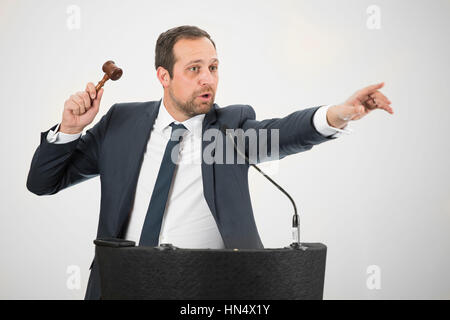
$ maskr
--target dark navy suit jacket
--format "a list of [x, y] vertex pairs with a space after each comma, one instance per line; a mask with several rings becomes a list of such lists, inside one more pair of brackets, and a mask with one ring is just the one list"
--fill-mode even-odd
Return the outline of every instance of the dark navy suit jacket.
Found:
[[[162, 100], [158, 101], [115, 104], [96, 124], [77, 140], [64, 144], [49, 143], [46, 138], [48, 131], [41, 133], [41, 141], [33, 157], [27, 181], [28, 190], [38, 195], [49, 195], [93, 177], [100, 176], [101, 186], [101, 201], [97, 238], [123, 238], [129, 221], [142, 160]], [[226, 248], [263, 248], [254, 219], [248, 185], [248, 164], [208, 164], [202, 160], [203, 191], [206, 201], [217, 224]], [[253, 107], [246, 105], [233, 105], [221, 108], [216, 103], [205, 116], [202, 126], [204, 131], [214, 128], [218, 131], [224, 126], [231, 129], [279, 129], [279, 158], [311, 149], [315, 145], [334, 138], [321, 136], [313, 124], [313, 116], [318, 107], [310, 108], [291, 113], [287, 117], [256, 121]], [[98, 267], [94, 256], [85, 299], [97, 299], [101, 297]], [[203, 141], [202, 151], [210, 144], [220, 140]], [[55, 130], [56, 125], [50, 129]]]

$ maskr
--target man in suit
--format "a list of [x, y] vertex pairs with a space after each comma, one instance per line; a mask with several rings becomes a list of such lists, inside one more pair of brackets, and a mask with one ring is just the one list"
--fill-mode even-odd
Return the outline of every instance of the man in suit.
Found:
[[[247, 105], [234, 105], [221, 108], [214, 101], [218, 80], [218, 59], [214, 42], [208, 33], [194, 26], [180, 26], [162, 33], [156, 43], [155, 68], [164, 92], [160, 101], [114, 104], [98, 123], [82, 135], [83, 129], [93, 121], [99, 110], [103, 89], [96, 92], [93, 83], [88, 83], [85, 91], [74, 94], [65, 102], [61, 123], [41, 134], [41, 141], [33, 157], [27, 181], [27, 189], [38, 195], [49, 195], [93, 177], [101, 176], [101, 204], [97, 238], [122, 238], [135, 241], [142, 245], [156, 246], [161, 243], [171, 243], [176, 246], [186, 248], [263, 248], [253, 216], [247, 178], [249, 163], [226, 163], [205, 161], [205, 152], [222, 146], [222, 128], [249, 130], [278, 130], [279, 158], [311, 149], [314, 145], [334, 139], [344, 131], [349, 121], [360, 119], [376, 108], [393, 113], [389, 100], [379, 91], [383, 83], [370, 86], [358, 91], [343, 103], [300, 110], [282, 118], [257, 121], [254, 109]], [[94, 256], [85, 299], [99, 299], [101, 295], [98, 267]], [[217, 131], [214, 139], [205, 139], [205, 133], [212, 129]], [[246, 145], [244, 152], [250, 152]]]

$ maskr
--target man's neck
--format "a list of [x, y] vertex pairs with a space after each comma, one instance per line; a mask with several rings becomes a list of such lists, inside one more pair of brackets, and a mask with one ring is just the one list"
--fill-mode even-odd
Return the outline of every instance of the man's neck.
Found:
[[167, 112], [178, 122], [182, 122], [190, 118], [190, 117], [175, 107], [175, 104], [167, 92], [164, 92], [163, 100], [163, 104], [166, 108]]

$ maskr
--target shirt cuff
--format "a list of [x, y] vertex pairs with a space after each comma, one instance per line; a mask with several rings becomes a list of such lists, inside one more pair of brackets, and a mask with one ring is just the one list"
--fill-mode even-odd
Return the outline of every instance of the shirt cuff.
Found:
[[60, 132], [58, 132], [60, 125], [59, 123], [55, 129], [56, 130], [49, 130], [48, 134], [47, 135], [47, 140], [49, 143], [60, 144], [68, 143], [73, 141], [79, 138], [82, 134], [82, 132], [75, 134], [68, 134]]
[[327, 105], [319, 108], [315, 113], [313, 119], [313, 123], [317, 131], [322, 135], [326, 137], [336, 138], [344, 134], [349, 134], [353, 132], [353, 130], [349, 128], [348, 123], [343, 129], [336, 128], [329, 125], [326, 117], [328, 109], [333, 105]]

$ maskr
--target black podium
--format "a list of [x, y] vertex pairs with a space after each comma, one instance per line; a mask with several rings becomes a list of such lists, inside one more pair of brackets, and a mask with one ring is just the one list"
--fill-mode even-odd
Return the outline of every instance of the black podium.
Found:
[[101, 281], [102, 299], [147, 299], [224, 300], [322, 299], [324, 282], [326, 258], [326, 246], [319, 243], [303, 243], [304, 249], [298, 249], [289, 247], [277, 249], [224, 249], [220, 250], [206, 249], [181, 249], [166, 243], [156, 247], [135, 246], [135, 242], [118, 239], [96, 239], [95, 243]]

